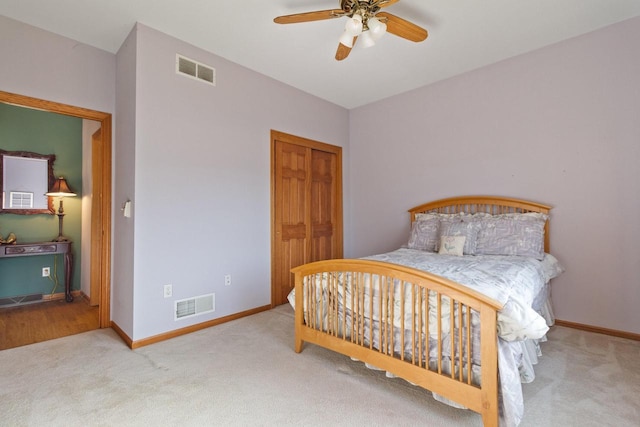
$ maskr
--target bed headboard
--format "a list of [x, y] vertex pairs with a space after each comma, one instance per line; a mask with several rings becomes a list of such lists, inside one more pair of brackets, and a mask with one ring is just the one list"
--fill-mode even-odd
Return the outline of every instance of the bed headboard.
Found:
[[[433, 201], [415, 207], [409, 210], [411, 217], [411, 222], [415, 221], [415, 215], [419, 213], [443, 213], [450, 214], [463, 212], [472, 214], [477, 213], [486, 213], [494, 215], [509, 213], [521, 213], [536, 212], [549, 215], [550, 211], [553, 207], [530, 201], [512, 198], [493, 196], [460, 196]], [[545, 227], [544, 238], [545, 252], [549, 252], [549, 220], [546, 221]]]

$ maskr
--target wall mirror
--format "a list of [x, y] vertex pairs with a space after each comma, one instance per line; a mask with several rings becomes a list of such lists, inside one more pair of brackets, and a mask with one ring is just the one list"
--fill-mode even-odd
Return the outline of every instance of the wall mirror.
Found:
[[0, 186], [2, 190], [2, 204], [0, 208], [0, 213], [25, 214], [54, 214], [53, 198], [45, 195], [54, 181], [53, 166], [55, 155], [44, 155], [36, 153], [23, 151], [8, 151], [0, 150]]

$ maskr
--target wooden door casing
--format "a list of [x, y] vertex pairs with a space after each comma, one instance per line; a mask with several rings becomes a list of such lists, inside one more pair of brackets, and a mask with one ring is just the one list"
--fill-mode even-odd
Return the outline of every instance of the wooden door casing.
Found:
[[101, 249], [103, 245], [102, 214], [103, 210], [102, 206], [103, 176], [103, 158], [104, 158], [101, 129], [98, 129], [92, 136], [92, 180], [91, 213], [91, 242], [90, 263], [91, 267], [90, 276], [90, 286], [89, 305], [96, 306], [100, 304], [102, 281], [103, 277], [101, 273], [102, 269], [102, 262]]
[[291, 268], [313, 261], [342, 257], [343, 250], [342, 231], [342, 195], [341, 148], [327, 144], [278, 132], [272, 130], [272, 305], [276, 306], [287, 302], [286, 298], [295, 284]]

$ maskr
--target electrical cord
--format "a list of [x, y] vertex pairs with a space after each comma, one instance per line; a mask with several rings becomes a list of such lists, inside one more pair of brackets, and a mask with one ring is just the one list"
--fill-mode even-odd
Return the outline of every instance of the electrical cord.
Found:
[[59, 285], [59, 281], [57, 275], [57, 260], [58, 256], [54, 254], [53, 273], [48, 276], [49, 280], [53, 281], [53, 287], [51, 293], [53, 295], [58, 287]]

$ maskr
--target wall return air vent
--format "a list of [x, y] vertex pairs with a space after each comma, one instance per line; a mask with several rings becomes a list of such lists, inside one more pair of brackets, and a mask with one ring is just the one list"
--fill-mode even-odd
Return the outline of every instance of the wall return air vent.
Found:
[[196, 297], [175, 301], [175, 320], [181, 319], [194, 316], [212, 312], [215, 311], [215, 295], [213, 293]]
[[177, 54], [176, 55], [176, 73], [207, 83], [214, 86], [216, 85], [216, 73], [215, 69], [211, 67]]

